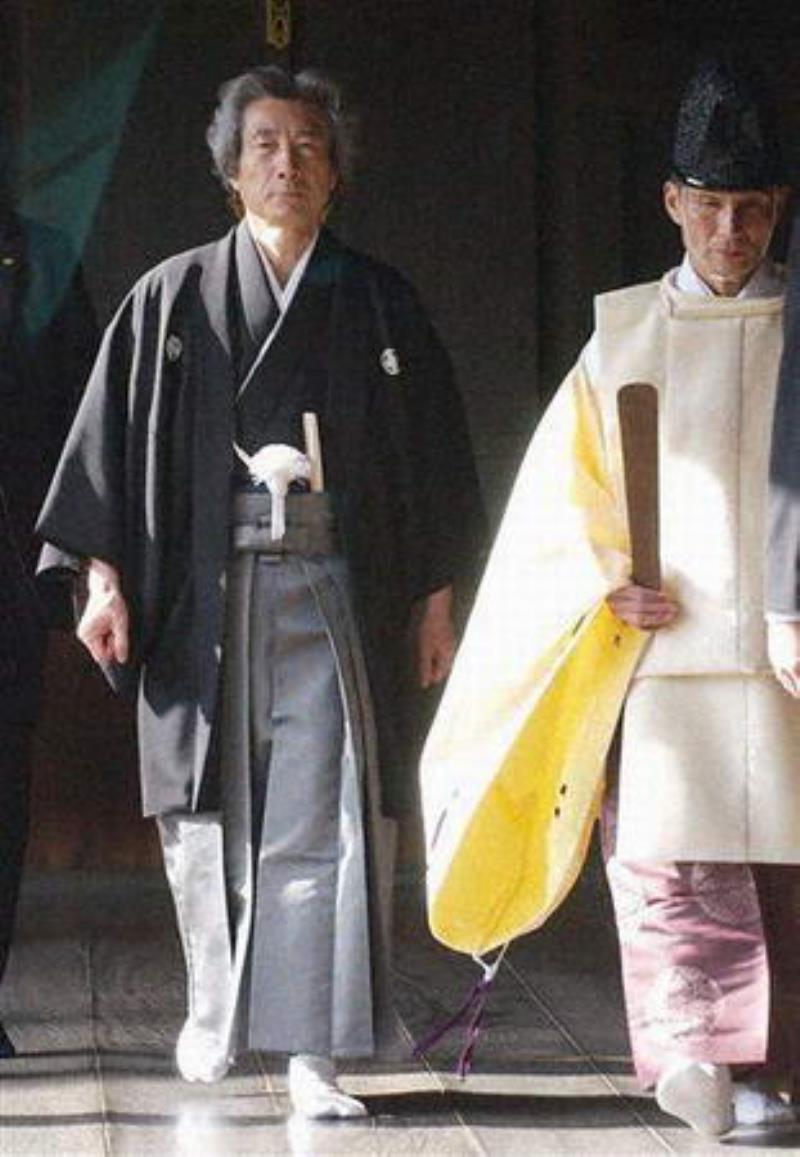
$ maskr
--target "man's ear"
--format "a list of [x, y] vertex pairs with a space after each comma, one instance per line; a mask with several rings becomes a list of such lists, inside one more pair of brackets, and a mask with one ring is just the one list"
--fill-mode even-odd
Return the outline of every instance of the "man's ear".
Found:
[[245, 215], [245, 207], [239, 191], [239, 183], [235, 178], [229, 177], [227, 187], [227, 201], [229, 208], [237, 220], [241, 220]]
[[341, 178], [338, 169], [333, 169], [333, 178], [329, 195], [323, 211], [323, 219], [327, 219], [327, 217], [335, 205], [342, 187]]
[[683, 216], [681, 200], [681, 188], [679, 184], [672, 180], [668, 180], [663, 183], [662, 191], [665, 210], [672, 221], [679, 226], [683, 226]]

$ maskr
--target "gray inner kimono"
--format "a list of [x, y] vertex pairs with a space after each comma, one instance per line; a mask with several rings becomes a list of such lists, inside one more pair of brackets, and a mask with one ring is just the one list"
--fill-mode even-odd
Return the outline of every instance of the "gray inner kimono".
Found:
[[[375, 733], [368, 684], [329, 495], [292, 493], [287, 497], [285, 537], [277, 544], [270, 537], [270, 495], [245, 489], [233, 498], [231, 554], [226, 581], [226, 622], [218, 740], [220, 747], [219, 811], [161, 816], [159, 828], [187, 964], [189, 1020], [231, 1053], [238, 1048], [353, 1056], [372, 1055], [386, 1010], [387, 929], [381, 926], [369, 865], [372, 841], [381, 840], [381, 862], [388, 863], [386, 840], [393, 841], [394, 825], [379, 815]], [[236, 251], [248, 333], [274, 339], [254, 352], [245, 381], [270, 382], [270, 366], [287, 364], [285, 347], [272, 356], [281, 339], [253, 313], [266, 280], [245, 238]], [[275, 389], [282, 423], [291, 409], [291, 390], [280, 380]], [[267, 290], [261, 309], [276, 318]], [[304, 308], [300, 293], [290, 309]]]

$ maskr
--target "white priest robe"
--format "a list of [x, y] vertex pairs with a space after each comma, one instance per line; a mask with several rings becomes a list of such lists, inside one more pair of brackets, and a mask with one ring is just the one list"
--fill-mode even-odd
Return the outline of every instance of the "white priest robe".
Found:
[[781, 690], [768, 669], [763, 615], [762, 568], [770, 429], [782, 336], [782, 295], [747, 299], [702, 298], [676, 290], [673, 274], [660, 281], [609, 293], [596, 299], [596, 331], [542, 419], [519, 473], [453, 672], [423, 756], [423, 795], [429, 844], [436, 842], [435, 823], [459, 775], [465, 798], [507, 747], [529, 692], [559, 639], [612, 590], [630, 581], [630, 559], [616, 400], [619, 387], [634, 380], [652, 383], [658, 388], [660, 419], [661, 550], [664, 587], [681, 605], [679, 621], [650, 638], [631, 685], [624, 714], [617, 851], [618, 859], [800, 863], [800, 706]]

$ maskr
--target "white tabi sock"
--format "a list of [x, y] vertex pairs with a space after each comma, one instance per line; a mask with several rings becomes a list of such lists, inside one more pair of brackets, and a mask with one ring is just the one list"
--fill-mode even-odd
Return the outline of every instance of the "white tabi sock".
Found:
[[367, 1115], [366, 1106], [359, 1100], [343, 1092], [337, 1083], [335, 1065], [331, 1058], [306, 1054], [300, 1054], [290, 1058], [288, 1072], [288, 1087], [293, 1109], [298, 1115], [311, 1119], [363, 1117]]
[[176, 1045], [175, 1058], [178, 1070], [183, 1079], [189, 1082], [214, 1083], [220, 1081], [226, 1074], [232, 1060], [226, 1050], [221, 1048], [218, 1038], [211, 1032], [198, 1028], [187, 1020], [180, 1034]]
[[659, 1078], [656, 1088], [656, 1101], [663, 1111], [682, 1120], [698, 1133], [709, 1136], [720, 1136], [734, 1127], [735, 1123], [732, 1080], [729, 1067], [725, 1065], [684, 1060], [670, 1066]]

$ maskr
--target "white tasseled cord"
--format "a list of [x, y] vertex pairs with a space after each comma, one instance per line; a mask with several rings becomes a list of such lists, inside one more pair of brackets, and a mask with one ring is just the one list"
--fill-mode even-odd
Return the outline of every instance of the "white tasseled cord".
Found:
[[307, 456], [295, 448], [284, 444], [271, 444], [263, 447], [251, 456], [234, 443], [234, 451], [248, 469], [253, 480], [265, 484], [271, 494], [271, 540], [277, 541], [283, 538], [285, 531], [285, 497], [291, 483], [296, 480], [309, 480], [311, 473], [311, 465]]

